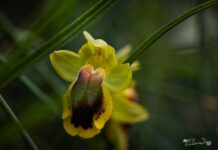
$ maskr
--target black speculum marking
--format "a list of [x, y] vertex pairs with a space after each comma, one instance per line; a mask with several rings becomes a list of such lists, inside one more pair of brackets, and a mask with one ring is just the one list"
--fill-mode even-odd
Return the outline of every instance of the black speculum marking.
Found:
[[81, 70], [77, 80], [74, 85], [72, 89], [71, 95], [72, 103], [72, 114], [71, 123], [76, 127], [81, 127], [84, 129], [92, 128], [94, 115], [100, 116], [100, 114], [104, 111], [103, 104], [103, 93], [101, 84], [103, 79], [97, 74], [93, 74], [90, 72], [86, 70]]
[[100, 111], [101, 113], [102, 99], [102, 95], [101, 93], [101, 97], [99, 93], [99, 95], [94, 102], [90, 104], [88, 103], [82, 102], [72, 109], [72, 114], [73, 114], [71, 119], [71, 123], [73, 123], [75, 127], [79, 127], [80, 126], [85, 129], [92, 128], [92, 124], [94, 115], [99, 113]]

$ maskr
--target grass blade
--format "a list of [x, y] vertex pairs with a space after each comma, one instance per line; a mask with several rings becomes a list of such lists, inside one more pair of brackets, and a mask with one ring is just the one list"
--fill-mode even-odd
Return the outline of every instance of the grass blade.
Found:
[[172, 29], [179, 24], [185, 20], [193, 15], [202, 11], [217, 4], [218, 4], [218, 0], [210, 0], [197, 6], [192, 8], [176, 18], [171, 21], [165, 25], [155, 32], [143, 42], [136, 48], [136, 50], [131, 53], [126, 61], [127, 62], [131, 63], [135, 61], [134, 60], [141, 55], [156, 41], [160, 38], [167, 32]]
[[18, 76], [27, 70], [27, 69], [32, 67], [32, 66], [43, 58], [47, 56], [50, 52], [66, 43], [67, 42], [74, 36], [83, 28], [87, 25], [94, 19], [99, 16], [114, 4], [117, 0], [104, 0], [100, 1], [76, 20], [72, 23], [59, 32], [49, 40], [45, 43], [29, 56], [23, 59], [9, 69], [5, 69], [1, 72], [0, 79], [0, 84], [1, 82], [0, 89], [1, 89], [5, 86], [11, 81]]
[[[52, 101], [50, 97], [45, 93], [25, 75], [22, 75], [20, 78], [21, 82], [27, 86], [42, 102], [47, 104], [51, 104], [51, 106], [54, 106], [54, 109], [53, 109], [56, 115], [60, 113], [57, 112], [59, 112], [57, 106], [56, 107], [54, 101]], [[8, 33], [8, 37], [10, 37], [15, 44], [18, 43], [20, 43], [19, 38], [18, 38], [16, 33], [20, 32], [16, 29], [6, 16], [0, 11], [0, 27], [7, 35]], [[46, 64], [40, 63], [36, 68], [43, 77], [49, 84], [54, 91], [60, 95], [64, 92], [60, 89], [62, 88], [63, 89], [54, 79], [52, 76], [53, 75], [50, 71]], [[8, 65], [10, 61], [6, 60], [0, 53], [0, 63], [1, 63], [5, 66], [6, 64], [8, 68], [9, 67]], [[20, 54], [22, 50], [23, 49], [16, 49], [16, 48], [11, 51], [13, 51], [14, 50], [19, 52]], [[50, 12], [49, 14], [51, 15], [51, 11], [58, 7], [57, 4], [53, 9], [48, 12]], [[53, 14], [51, 17], [47, 17], [50, 18], [52, 18]], [[40, 20], [40, 23], [43, 23], [43, 21], [41, 22]], [[29, 39], [28, 37], [27, 41]], [[58, 4], [60, 5], [59, 2]], [[47, 14], [46, 17], [48, 16]], [[44, 20], [43, 18], [42, 20]], [[19, 56], [18, 58], [20, 58]], [[75, 1], [74, 2], [75, 4]], [[44, 19], [44, 16], [43, 17]], [[51, 79], [52, 78], [52, 81]]]
[[8, 19], [9, 18], [6, 18], [4, 14], [0, 11], [0, 28], [4, 30], [2, 31], [10, 35], [9, 37], [14, 41], [16, 41], [17, 37], [17, 32], [16, 28], [12, 25]]
[[[51, 123], [51, 119], [53, 123], [54, 119], [56, 123], [57, 120], [59, 122], [60, 120], [58, 119], [56, 120], [56, 116], [54, 116], [53, 112], [49, 109], [48, 105], [45, 105], [41, 103], [38, 103], [37, 100], [33, 100], [36, 101], [32, 103], [25, 106], [25, 109], [22, 110], [18, 113], [16, 115], [22, 123], [26, 130], [34, 130], [45, 125], [49, 125]], [[19, 137], [19, 132], [17, 132], [17, 129], [13, 122], [8, 122], [3, 125], [1, 123], [0, 134], [1, 132], [0, 141], [0, 150], [2, 150], [7, 146], [16, 141], [19, 141], [20, 135]], [[40, 148], [44, 148], [44, 147], [41, 142], [40, 138], [37, 137], [37, 140], [39, 139], [39, 143], [37, 142]], [[38, 114], [36, 115], [33, 114]]]
[[36, 95], [39, 99], [40, 100], [45, 104], [49, 106], [49, 107], [53, 112], [56, 116], [61, 116], [59, 115], [60, 113], [59, 107], [58, 107], [56, 102], [53, 100], [46, 94], [35, 84], [27, 77], [23, 75], [20, 78], [21, 81]]
[[[25, 32], [25, 36], [21, 38], [16, 39], [14, 42], [15, 42], [15, 46], [10, 50], [6, 57], [7, 57], [8, 62], [12, 63], [15, 62], [15, 63], [22, 57], [27, 56], [28, 52], [32, 51], [31, 50], [30, 47], [34, 47], [34, 44], [38, 43], [42, 37], [45, 41], [48, 39], [49, 35], [53, 35], [56, 33], [66, 25], [72, 20], [71, 16], [69, 12], [73, 12], [75, 7], [76, 7], [77, 0], [57, 0], [55, 1], [50, 1], [46, 2], [45, 6], [39, 11], [40, 13], [34, 21], [28, 31], [29, 32]], [[50, 28], [52, 28], [52, 33], [45, 37], [45, 35]], [[5, 16], [6, 19], [2, 18], [0, 19], [5, 19], [1, 22], [7, 22], [6, 18]], [[61, 17], [61, 22], [60, 20]]]
[[25, 139], [34, 150], [39, 150], [39, 149], [34, 142], [28, 133], [24, 128], [14, 113], [4, 99], [0, 93], [0, 103], [2, 107], [10, 117], [20, 131], [24, 137]]
[[[35, 95], [36, 96], [40, 99], [39, 100], [50, 107], [49, 108], [53, 111], [56, 116], [59, 116], [60, 112], [60, 111], [56, 103], [45, 93], [35, 84], [27, 77], [27, 76], [23, 75], [18, 79], [20, 79], [22, 83], [30, 89]], [[0, 55], [0, 63], [2, 63], [7, 66], [8, 66], [8, 62]]]

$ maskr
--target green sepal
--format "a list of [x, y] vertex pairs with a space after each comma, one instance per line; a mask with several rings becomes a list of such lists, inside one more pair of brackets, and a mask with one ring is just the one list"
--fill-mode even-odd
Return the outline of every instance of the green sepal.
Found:
[[128, 86], [131, 80], [132, 76], [132, 72], [130, 68], [129, 64], [121, 64], [109, 70], [109, 72], [107, 73], [103, 84], [111, 90], [114, 91], [119, 91], [123, 89], [127, 86]]
[[58, 51], [54, 51], [54, 52], [50, 54], [50, 57], [51, 63], [56, 72], [65, 80], [71, 82], [75, 81], [75, 79], [76, 79], [80, 69], [84, 64], [84, 62], [80, 57], [79, 55], [75, 53], [68, 50], [60, 50]]
[[131, 124], [143, 121], [148, 119], [149, 115], [145, 108], [139, 104], [135, 102], [125, 98], [122, 96], [117, 94], [112, 96], [114, 101], [114, 108], [112, 116], [112, 119], [117, 122]]

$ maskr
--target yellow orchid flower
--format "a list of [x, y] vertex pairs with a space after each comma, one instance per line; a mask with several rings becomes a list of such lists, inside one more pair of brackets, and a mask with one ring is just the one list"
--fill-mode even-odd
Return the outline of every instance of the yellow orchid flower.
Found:
[[[113, 92], [112, 94], [112, 98], [114, 103], [114, 107], [113, 111], [112, 116], [107, 126], [107, 134], [109, 139], [115, 147], [115, 149], [120, 150], [127, 150], [128, 148], [128, 132], [131, 127], [131, 125], [147, 120], [149, 118], [149, 114], [147, 110], [141, 105], [138, 103], [139, 97], [135, 87], [136, 87], [136, 83], [133, 79], [128, 86], [124, 89], [118, 92]], [[128, 45], [118, 51], [117, 55], [118, 59], [118, 62], [121, 63], [125, 61], [131, 49], [132, 48]], [[137, 71], [140, 67], [140, 65], [138, 61], [136, 61], [130, 66], [132, 71]]]
[[87, 42], [79, 49], [78, 54], [68, 50], [64, 50], [54, 51], [50, 56], [51, 63], [57, 73], [65, 80], [71, 82], [65, 93], [63, 99], [63, 111], [62, 116], [64, 128], [68, 134], [73, 136], [78, 135], [84, 138], [90, 138], [98, 134], [105, 124], [110, 118], [112, 113], [113, 105], [111, 93], [120, 91], [124, 89], [130, 82], [132, 77], [132, 72], [130, 68], [129, 64], [123, 64], [119, 63], [116, 57], [114, 48], [109, 45], [104, 41], [100, 39], [95, 39], [87, 32], [83, 32]]

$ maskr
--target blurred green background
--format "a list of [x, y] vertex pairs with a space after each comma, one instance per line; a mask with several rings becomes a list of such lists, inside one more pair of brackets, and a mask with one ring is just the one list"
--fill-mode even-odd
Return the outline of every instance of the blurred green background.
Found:
[[[159, 150], [206, 149], [218, 149], [218, 143], [218, 69], [218, 7], [213, 7], [188, 19], [165, 35], [143, 54], [139, 59], [141, 63], [141, 69], [134, 74], [140, 97], [140, 102], [150, 112], [150, 118], [146, 121], [133, 126], [130, 131], [129, 136], [129, 148], [132, 150]], [[48, 57], [37, 64], [20, 78], [15, 80], [9, 84], [0, 92], [6, 100], [36, 143], [40, 149], [52, 150], [67, 149], [72, 149], [76, 150], [85, 149], [91, 150], [112, 149], [113, 147], [106, 137], [104, 130], [100, 134], [93, 138], [88, 140], [77, 137], [72, 137], [65, 133], [60, 116], [62, 107], [61, 98], [67, 84], [58, 77], [51, 67]], [[37, 47], [46, 41], [96, 3], [98, 0], [30, 0], [21, 0], [17, 1], [13, 0], [0, 0], [0, 53], [2, 58], [7, 58], [10, 65], [16, 64], [20, 60], [29, 54]], [[91, 33], [94, 37], [104, 39], [117, 50], [125, 46], [130, 44], [133, 50], [147, 37], [170, 20], [174, 18], [186, 10], [204, 1], [200, 0], [121, 0], [108, 11], [92, 22], [93, 23], [84, 29]], [[2, 109], [0, 109], [0, 149], [9, 150], [15, 150], [31, 149], [19, 133], [13, 123]], [[76, 37], [61, 48], [77, 51], [85, 41], [81, 31]], [[212, 146], [198, 145], [189, 147], [185, 147], [183, 139], [192, 138], [199, 139], [203, 137], [212, 142]], [[5, 69], [3, 63], [0, 66], [0, 73]]]

